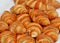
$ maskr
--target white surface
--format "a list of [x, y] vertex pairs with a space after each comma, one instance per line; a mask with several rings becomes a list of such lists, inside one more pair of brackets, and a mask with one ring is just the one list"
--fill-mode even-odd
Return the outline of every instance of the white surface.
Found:
[[12, 7], [10, 6], [13, 6], [14, 5], [13, 0], [0, 0], [0, 13], [1, 15], [3, 11], [8, 10]]
[[[4, 12], [2, 11], [9, 10], [11, 7], [12, 6], [14, 5], [13, 0], [0, 0], [0, 15]], [[58, 41], [55, 43], [60, 43], [60, 36], [59, 34]], [[60, 9], [57, 9], [57, 11], [60, 17]], [[60, 0], [58, 0], [59, 1], [60, 3]]]

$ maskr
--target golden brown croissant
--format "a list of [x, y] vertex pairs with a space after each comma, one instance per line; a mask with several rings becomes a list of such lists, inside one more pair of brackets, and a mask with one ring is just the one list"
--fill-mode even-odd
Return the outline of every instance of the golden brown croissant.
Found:
[[16, 15], [15, 14], [11, 14], [9, 11], [6, 11], [2, 14], [1, 19], [8, 24], [12, 24], [16, 19]]
[[58, 29], [52, 26], [48, 26], [44, 28], [43, 34], [44, 34], [50, 37], [55, 41], [57, 41], [58, 37], [59, 31]]
[[49, 19], [53, 19], [57, 17], [58, 17], [58, 13], [54, 10], [50, 10], [46, 12], [46, 16], [47, 15]]
[[43, 1], [39, 0], [30, 0], [28, 1], [27, 1], [26, 5], [30, 7], [31, 8], [43, 10], [46, 10], [46, 5], [41, 2]]
[[26, 6], [20, 5], [16, 5], [11, 8], [11, 12], [17, 14], [23, 14], [28, 13], [28, 10], [24, 7]]
[[60, 30], [59, 26], [60, 28], [60, 17], [59, 17], [57, 18], [56, 18], [52, 20], [51, 21], [51, 25], [58, 28]]
[[49, 5], [47, 4], [51, 5], [56, 8], [60, 8], [60, 2], [57, 1], [59, 0], [42, 0], [42, 3], [46, 4]]
[[55, 7], [56, 8], [60, 8], [60, 2], [59, 2], [56, 0], [49, 0], [48, 3], [49, 4]]
[[0, 20], [0, 32], [2, 32], [6, 30], [8, 30], [9, 26], [8, 28], [8, 24], [3, 21]]
[[1, 43], [16, 43], [16, 38], [15, 34], [13, 34], [9, 31], [5, 31], [1, 33], [0, 38]]
[[31, 22], [31, 20], [28, 14], [21, 14], [23, 15], [18, 15], [17, 17], [17, 21], [18, 21], [22, 23], [26, 26], [27, 25]]
[[36, 39], [36, 43], [54, 43], [54, 42], [51, 38], [46, 35], [39, 35]]
[[14, 0], [14, 3], [17, 4], [24, 4], [29, 0]]
[[51, 9], [52, 10], [53, 9], [60, 8], [60, 3], [56, 0], [30, 0], [28, 1], [27, 1], [26, 5], [32, 8], [37, 9], [43, 10], [47, 10]]
[[31, 37], [27, 35], [23, 34], [24, 35], [18, 35], [17, 38], [17, 43], [35, 43], [35, 42], [34, 38]]
[[57, 9], [55, 7], [49, 4], [46, 5], [46, 10], [44, 11], [51, 11], [49, 10], [54, 11]]
[[46, 16], [44, 11], [37, 9], [30, 9], [29, 14], [31, 17], [32, 18], [33, 16], [33, 19], [35, 15], [36, 17], [42, 15]]
[[29, 23], [31, 24], [27, 25], [27, 31], [31, 37], [36, 37], [40, 34], [42, 33], [42, 27], [37, 23]]
[[30, 13], [29, 13], [33, 21], [45, 26], [50, 24], [50, 21], [47, 17], [44, 12], [39, 11], [39, 12], [35, 10], [30, 10]]
[[26, 31], [26, 29], [23, 24], [17, 21], [13, 23], [10, 25], [10, 31], [16, 34], [24, 34]]

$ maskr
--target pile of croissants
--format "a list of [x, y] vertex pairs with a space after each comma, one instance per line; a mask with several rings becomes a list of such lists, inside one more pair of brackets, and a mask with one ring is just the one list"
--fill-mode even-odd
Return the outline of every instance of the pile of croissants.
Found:
[[57, 11], [56, 13], [56, 9], [60, 8], [60, 2], [59, 2], [56, 0], [13, 0], [15, 4], [15, 5], [10, 8], [10, 11], [4, 11], [1, 17], [0, 18], [0, 43], [55, 43], [58, 39], [58, 37], [60, 29], [60, 16], [59, 18]]

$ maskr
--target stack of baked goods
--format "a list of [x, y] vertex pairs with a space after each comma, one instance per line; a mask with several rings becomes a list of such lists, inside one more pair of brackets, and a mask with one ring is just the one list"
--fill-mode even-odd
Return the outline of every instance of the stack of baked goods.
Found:
[[60, 16], [59, 18], [57, 11], [56, 13], [56, 9], [60, 8], [60, 3], [56, 0], [13, 0], [15, 5], [10, 8], [10, 11], [4, 11], [1, 17], [0, 18], [0, 43], [55, 43], [58, 39], [58, 37], [60, 29]]

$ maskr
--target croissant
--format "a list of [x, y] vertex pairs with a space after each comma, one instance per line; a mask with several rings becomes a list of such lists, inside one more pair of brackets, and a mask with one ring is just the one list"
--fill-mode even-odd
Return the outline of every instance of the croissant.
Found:
[[21, 14], [23, 15], [18, 15], [17, 17], [17, 21], [18, 21], [24, 24], [26, 28], [26, 26], [31, 22], [31, 20], [28, 14]]
[[26, 31], [26, 29], [23, 24], [17, 21], [13, 23], [10, 25], [10, 31], [16, 34], [24, 34]]
[[12, 14], [8, 11], [6, 11], [2, 14], [1, 19], [2, 20], [8, 24], [12, 24], [16, 19], [16, 15], [14, 14]]
[[47, 15], [50, 20], [51, 18], [51, 20], [58, 17], [58, 13], [54, 10], [50, 10], [46, 12], [46, 16]]
[[1, 33], [0, 38], [1, 43], [16, 43], [16, 35], [11, 33], [10, 31], [5, 31]]
[[42, 0], [42, 3], [47, 4], [48, 6], [48, 4], [56, 8], [60, 8], [60, 2], [57, 0]]
[[35, 43], [35, 42], [34, 38], [31, 37], [27, 35], [22, 34], [24, 35], [18, 35], [17, 38], [17, 43]]
[[42, 27], [37, 23], [30, 23], [27, 27], [27, 31], [31, 37], [36, 37], [40, 34], [42, 33]]
[[46, 10], [46, 5], [41, 2], [43, 1], [39, 0], [30, 0], [26, 2], [26, 5], [30, 7], [31, 8], [43, 10]]
[[56, 8], [60, 8], [60, 2], [59, 2], [56, 0], [49, 0], [48, 3], [49, 4], [55, 7]]
[[36, 38], [36, 43], [54, 43], [54, 42], [51, 38], [46, 35], [42, 35], [44, 34], [40, 35]]
[[44, 12], [39, 11], [39, 12], [35, 10], [30, 10], [30, 12], [29, 13], [33, 21], [40, 24], [45, 26], [50, 24], [50, 20], [48, 18], [45, 14]]
[[29, 0], [14, 0], [14, 3], [17, 4], [24, 4]]
[[50, 37], [55, 41], [57, 41], [58, 37], [59, 31], [58, 29], [52, 26], [48, 26], [44, 28], [43, 34], [44, 34]]
[[[60, 3], [56, 0], [30, 0], [26, 2], [26, 5], [30, 7], [31, 8], [43, 10], [46, 10], [51, 9], [51, 10], [55, 8], [56, 10], [56, 8], [60, 8]], [[51, 7], [49, 9], [49, 6], [53, 6]], [[53, 7], [53, 8], [52, 9], [52, 7]]]
[[20, 5], [16, 5], [12, 7], [11, 8], [11, 12], [17, 14], [23, 14], [28, 13], [28, 10], [24, 7], [26, 6]]
[[8, 30], [8, 24], [3, 21], [0, 20], [0, 32], [2, 32], [6, 30]]
[[43, 11], [36, 9], [30, 9], [29, 14], [30, 15], [32, 19], [38, 16], [42, 15], [46, 16], [44, 11]]
[[60, 30], [59, 26], [60, 28], [60, 17], [58, 17], [52, 20], [51, 21], [51, 25], [59, 29]]
[[46, 10], [44, 11], [56, 11], [56, 8], [53, 6], [49, 4], [46, 5]]

